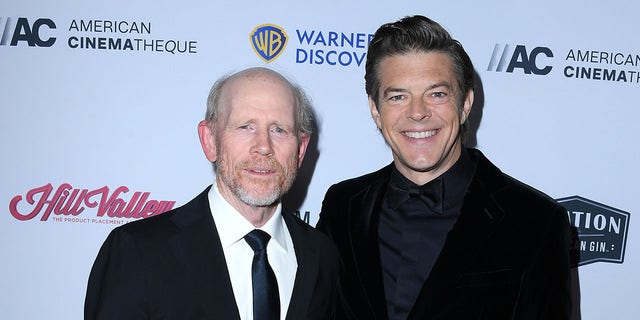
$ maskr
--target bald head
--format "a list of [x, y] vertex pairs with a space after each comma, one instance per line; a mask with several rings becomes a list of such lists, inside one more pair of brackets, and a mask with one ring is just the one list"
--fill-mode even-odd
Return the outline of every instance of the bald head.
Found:
[[225, 76], [219, 79], [211, 88], [207, 101], [207, 110], [205, 116], [205, 120], [209, 122], [213, 130], [225, 106], [229, 106], [227, 102], [235, 95], [244, 94], [235, 90], [228, 90], [236, 87], [240, 83], [247, 82], [262, 81], [280, 84], [288, 88], [290, 91], [294, 101], [294, 109], [295, 129], [298, 135], [304, 134], [309, 135], [313, 132], [311, 123], [312, 119], [312, 113], [310, 101], [302, 89], [297, 85], [290, 81], [281, 74], [273, 70], [262, 67], [253, 67], [234, 73]]

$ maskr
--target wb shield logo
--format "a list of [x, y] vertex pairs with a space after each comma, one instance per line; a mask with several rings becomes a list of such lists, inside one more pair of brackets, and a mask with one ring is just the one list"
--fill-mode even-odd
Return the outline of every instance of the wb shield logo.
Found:
[[264, 24], [256, 27], [250, 34], [250, 40], [255, 53], [263, 60], [268, 63], [276, 59], [285, 49], [288, 39], [287, 35], [281, 27], [273, 24]]
[[597, 262], [623, 263], [625, 251], [629, 220], [629, 213], [602, 204], [577, 196], [573, 196], [556, 200], [567, 210], [571, 224], [578, 230], [578, 238], [573, 240], [571, 251], [579, 253], [579, 266]]

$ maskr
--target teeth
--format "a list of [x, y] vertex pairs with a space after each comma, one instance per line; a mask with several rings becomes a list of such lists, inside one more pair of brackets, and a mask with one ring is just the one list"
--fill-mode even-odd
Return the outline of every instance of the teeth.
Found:
[[432, 131], [414, 132], [405, 132], [404, 134], [409, 137], [417, 139], [430, 137], [436, 134], [437, 130], [430, 130]]
[[261, 173], [267, 173], [270, 171], [268, 170], [253, 170], [254, 172]]

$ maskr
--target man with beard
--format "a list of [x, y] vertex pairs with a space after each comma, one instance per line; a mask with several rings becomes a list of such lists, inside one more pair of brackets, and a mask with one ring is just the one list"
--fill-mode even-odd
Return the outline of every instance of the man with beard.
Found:
[[291, 214], [282, 211], [280, 199], [291, 186], [309, 143], [311, 131], [311, 106], [303, 91], [278, 73], [267, 68], [250, 68], [222, 78], [215, 83], [209, 94], [205, 119], [198, 124], [199, 138], [206, 157], [212, 162], [216, 175], [215, 182], [187, 204], [163, 214], [124, 225], [113, 230], [101, 248], [90, 274], [85, 304], [85, 319], [324, 319], [332, 317], [336, 292], [338, 257], [335, 247], [325, 236]]

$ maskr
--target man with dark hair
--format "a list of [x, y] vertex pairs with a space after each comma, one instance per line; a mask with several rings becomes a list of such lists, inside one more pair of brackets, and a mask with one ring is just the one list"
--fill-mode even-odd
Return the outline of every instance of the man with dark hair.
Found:
[[199, 139], [205, 155], [213, 164], [216, 174], [215, 182], [187, 204], [164, 214], [126, 224], [113, 230], [102, 246], [90, 274], [85, 302], [85, 319], [234, 319], [238, 320], [325, 319], [333, 317], [339, 260], [335, 247], [325, 236], [295, 216], [282, 210], [280, 199], [291, 187], [308, 145], [311, 131], [311, 106], [303, 91], [275, 71], [264, 68], [250, 68], [222, 78], [216, 82], [210, 91], [205, 119], [198, 124]]
[[326, 192], [317, 227], [335, 241], [343, 261], [340, 278], [340, 289], [342, 317], [352, 319], [569, 319], [570, 312], [569, 224], [565, 210], [548, 196], [503, 173], [478, 150], [462, 146], [463, 136], [474, 98], [474, 70], [470, 59], [459, 42], [437, 23], [423, 16], [413, 16], [380, 26], [368, 47], [365, 81], [372, 118], [392, 151], [393, 163], [375, 172], [335, 184]]

